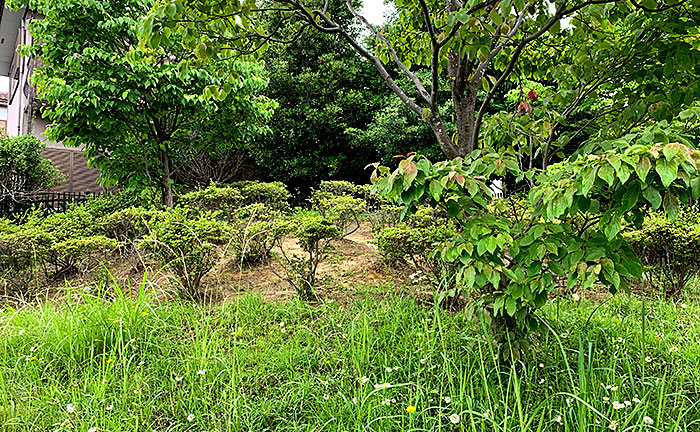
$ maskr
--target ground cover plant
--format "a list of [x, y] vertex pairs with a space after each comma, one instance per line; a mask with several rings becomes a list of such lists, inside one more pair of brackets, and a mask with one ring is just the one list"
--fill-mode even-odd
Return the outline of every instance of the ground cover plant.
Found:
[[7, 308], [0, 315], [0, 423], [7, 432], [46, 430], [134, 431], [346, 430], [359, 431], [440, 430], [497, 431], [591, 431], [614, 430], [694, 431], [700, 418], [697, 396], [700, 330], [697, 304], [669, 304], [661, 299], [645, 301], [625, 294], [601, 303], [563, 298], [541, 310], [546, 325], [527, 363], [503, 363], [495, 353], [487, 326], [466, 314], [419, 306], [411, 299], [396, 295], [380, 300], [369, 297], [345, 307], [333, 302], [311, 305], [299, 301], [265, 302], [254, 294], [220, 306], [203, 307], [190, 303], [160, 303], [150, 291], [141, 290], [136, 298], [120, 295], [110, 301], [72, 291], [67, 301], [18, 310]]

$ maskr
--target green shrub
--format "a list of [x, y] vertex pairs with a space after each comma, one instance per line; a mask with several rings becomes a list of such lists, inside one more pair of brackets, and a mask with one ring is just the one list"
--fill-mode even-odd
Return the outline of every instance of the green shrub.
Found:
[[163, 266], [172, 270], [179, 282], [179, 293], [182, 298], [189, 299], [201, 299], [201, 294], [199, 290], [201, 282], [204, 276], [211, 271], [222, 256], [222, 246], [230, 242], [231, 236], [231, 227], [216, 219], [216, 213], [195, 213], [186, 209], [179, 208], [168, 212], [161, 212], [148, 222], [148, 233], [142, 240], [142, 246], [156, 258], [160, 261]]
[[[331, 240], [341, 238], [342, 233], [339, 227], [329, 220], [318, 215], [312, 214], [305, 214], [294, 220], [277, 220], [275, 231], [279, 236], [275, 239], [280, 253], [279, 261], [286, 270], [287, 276], [278, 275], [292, 286], [299, 297], [305, 300], [312, 300], [316, 297], [314, 291], [316, 284], [316, 274], [318, 266], [328, 253]], [[296, 238], [299, 246], [305, 253], [304, 257], [288, 253], [282, 248], [283, 234], [291, 235]]]
[[423, 207], [405, 221], [389, 227], [378, 229], [375, 233], [375, 242], [383, 259], [390, 267], [408, 267], [414, 272], [410, 276], [412, 280], [417, 281], [427, 278], [432, 286], [437, 290], [439, 302], [447, 305], [457, 301], [460, 293], [455, 278], [457, 267], [452, 263], [444, 261], [436, 249], [456, 236], [457, 232], [455, 227], [447, 218], [431, 208]]
[[229, 221], [238, 219], [241, 212], [250, 214], [255, 213], [258, 219], [264, 219], [268, 213], [285, 213], [290, 210], [289, 203], [290, 195], [284, 184], [277, 182], [265, 183], [254, 181], [246, 181], [220, 186], [212, 184], [206, 188], [194, 191], [183, 195], [178, 198], [178, 206], [209, 211], [221, 211]]
[[45, 278], [66, 277], [76, 272], [81, 273], [88, 271], [102, 261], [106, 260], [107, 256], [119, 247], [119, 242], [100, 234], [101, 224], [95, 221], [84, 208], [77, 206], [64, 213], [56, 213], [45, 217], [38, 211], [29, 214], [24, 224], [14, 226], [3, 221], [0, 231], [0, 264], [2, 264], [3, 290], [5, 297], [30, 297], [39, 283], [36, 277], [37, 272], [43, 272]]
[[678, 298], [691, 278], [700, 272], [700, 210], [694, 207], [687, 207], [680, 211], [675, 220], [671, 221], [661, 213], [652, 213], [646, 217], [641, 229], [625, 232], [624, 236], [646, 267], [645, 275], [652, 284], [660, 286], [666, 298]]
[[45, 144], [32, 135], [13, 137], [2, 135], [0, 139], [0, 189], [4, 194], [29, 193], [39, 190], [46, 189], [60, 182], [64, 177], [42, 153], [45, 148]]
[[144, 206], [149, 204], [145, 199], [132, 191], [116, 192], [104, 193], [94, 198], [92, 198], [71, 208], [79, 206], [91, 214], [93, 218], [98, 219], [106, 218], [117, 212], [125, 209]]
[[4, 242], [15, 255], [22, 257], [23, 262], [32, 261], [32, 264], [42, 267], [47, 277], [67, 274], [84, 269], [84, 264], [93, 263], [118, 247], [118, 242], [101, 235], [102, 223], [94, 219], [84, 207], [76, 206], [63, 213], [55, 213], [44, 217], [37, 210], [29, 215], [25, 223], [19, 226], [16, 231], [3, 237]]
[[359, 189], [351, 183], [347, 182], [336, 181], [334, 182], [322, 182], [319, 189], [313, 191], [309, 200], [314, 210], [318, 211], [321, 216], [327, 219], [336, 225], [344, 236], [351, 234], [357, 230], [360, 226], [359, 218], [367, 211], [367, 204], [366, 199], [362, 196], [360, 196], [355, 192]]
[[106, 217], [102, 226], [103, 233], [107, 236], [126, 243], [132, 243], [144, 237], [148, 232], [148, 226], [150, 221], [154, 218], [162, 214], [162, 212], [152, 209], [140, 207], [130, 207], [122, 209], [111, 214]]
[[269, 259], [271, 251], [275, 246], [289, 231], [289, 223], [282, 219], [272, 219], [263, 221], [242, 221], [235, 225], [232, 230], [233, 235], [232, 248], [237, 262], [241, 265], [248, 264], [267, 263]]

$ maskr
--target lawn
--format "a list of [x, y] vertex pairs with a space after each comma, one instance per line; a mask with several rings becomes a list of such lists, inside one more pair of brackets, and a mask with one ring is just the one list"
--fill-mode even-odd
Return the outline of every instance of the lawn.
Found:
[[266, 301], [251, 293], [219, 305], [201, 306], [188, 302], [163, 302], [152, 292], [141, 291], [135, 299], [122, 294], [117, 286], [98, 296], [68, 289], [65, 300], [0, 311], [0, 423], [3, 431], [437, 431], [443, 430], [486, 431], [695, 431], [700, 429], [700, 308], [697, 304], [673, 303], [621, 294], [594, 301], [557, 298], [539, 313], [541, 333], [531, 335], [519, 361], [505, 362], [496, 353], [489, 330], [469, 310], [453, 313], [419, 303], [408, 295], [377, 296], [378, 287], [348, 304], [329, 301], [311, 305], [297, 300]]

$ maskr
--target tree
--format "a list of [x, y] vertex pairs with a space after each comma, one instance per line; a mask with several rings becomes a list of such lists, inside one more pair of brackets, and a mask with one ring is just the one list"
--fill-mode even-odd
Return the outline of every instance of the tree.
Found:
[[[229, 60], [200, 67], [192, 51], [183, 51], [175, 35], [152, 40], [149, 46], [135, 50], [137, 23], [153, 4], [148, 0], [16, 0], [14, 6], [27, 5], [45, 17], [30, 24], [34, 45], [22, 47], [22, 55], [39, 56], [45, 65], [34, 72], [33, 79], [41, 96], [48, 101], [43, 114], [53, 122], [46, 133], [48, 138], [69, 145], [82, 145], [91, 164], [100, 168], [104, 184], [117, 183], [132, 187], [156, 186], [160, 188], [163, 205], [173, 206], [172, 179], [177, 167], [172, 165], [174, 154], [197, 154], [250, 139], [264, 130], [264, 121], [269, 117], [273, 103], [258, 94], [265, 84], [260, 63]], [[225, 135], [206, 138], [206, 132], [225, 122]]]
[[[388, 167], [378, 166], [374, 174], [376, 192], [403, 203], [406, 212], [413, 212], [421, 203], [446, 210], [459, 229], [455, 236], [439, 245], [437, 251], [442, 259], [457, 266], [457, 285], [468, 291], [482, 311], [494, 319], [495, 328], [512, 330], [538, 326], [533, 312], [545, 304], [549, 294], [556, 286], [556, 276], [565, 277], [570, 288], [579, 282], [585, 290], [597, 282], [615, 292], [626, 287], [628, 277], [641, 278], [643, 265], [621, 233], [625, 226], [640, 226], [649, 210], [660, 210], [674, 220], [682, 205], [700, 197], [700, 155], [683, 136], [656, 125], [629, 133], [622, 139], [602, 143], [603, 150], [575, 156], [540, 172], [521, 170], [515, 152], [476, 151], [468, 156], [433, 164], [423, 157], [414, 155], [402, 161], [393, 173]], [[495, 203], [487, 183], [490, 179], [508, 174], [518, 177], [532, 177], [534, 185], [523, 202], [516, 195]]]
[[[329, 178], [355, 180], [366, 178], [365, 166], [379, 157], [375, 144], [355, 140], [355, 130], [364, 130], [381, 107], [387, 93], [384, 83], [373, 73], [372, 66], [341, 44], [334, 35], [311, 34], [287, 44], [274, 44], [262, 55], [270, 82], [265, 94], [280, 104], [269, 121], [270, 133], [250, 143], [248, 147], [262, 174], [286, 183], [293, 190], [306, 192], [321, 181]], [[284, 33], [293, 35], [295, 29], [291, 26]]]
[[[680, 1], [558, 0], [554, 3], [513, 0], [460, 1], [456, 0], [394, 0], [398, 17], [388, 28], [378, 28], [370, 24], [348, 0], [346, 6], [354, 20], [348, 25], [329, 13], [328, 2], [315, 6], [302, 0], [285, 0], [257, 5], [253, 0], [216, 2], [196, 0], [185, 3], [181, 0], [162, 0], [140, 27], [143, 41], [161, 38], [167, 31], [187, 35], [185, 43], [210, 57], [216, 57], [221, 48], [247, 54], [277, 40], [275, 30], [260, 24], [270, 15], [300, 23], [301, 27], [336, 35], [372, 64], [391, 89], [408, 108], [427, 122], [448, 159], [467, 155], [484, 144], [483, 125], [494, 97], [506, 83], [529, 79], [547, 84], [552, 90], [547, 111], [552, 118], [542, 122], [542, 133], [547, 135], [541, 143], [545, 166], [554, 142], [560, 146], [577, 133], [562, 134], [583, 107], [592, 108], [601, 97], [608, 97], [616, 102], [613, 106], [597, 105], [593, 117], [619, 113], [630, 122], [617, 136], [646, 121], [648, 112], [657, 110], [659, 102], [671, 118], [697, 96], [698, 40], [693, 28], [700, 18], [700, 0]], [[524, 89], [514, 112], [523, 117], [533, 114], [537, 93]], [[377, 41], [374, 47], [365, 46], [352, 30], [354, 25], [364, 26]], [[443, 114], [446, 101], [455, 116], [454, 128], [450, 128]], [[429, 70], [428, 79], [423, 79], [417, 71], [422, 68]], [[447, 102], [440, 94], [443, 89], [450, 91]], [[402, 84], [395, 74], [405, 78], [410, 85]], [[676, 57], [683, 68], [673, 67]], [[615, 89], [623, 79], [627, 85]], [[167, 15], [169, 9], [178, 12]]]
[[53, 165], [51, 161], [43, 157], [42, 153], [46, 145], [33, 136], [29, 135], [17, 137], [10, 137], [3, 135], [0, 139], [0, 196], [6, 196], [13, 197], [17, 194], [28, 193], [46, 189], [57, 184], [61, 178], [61, 173]]

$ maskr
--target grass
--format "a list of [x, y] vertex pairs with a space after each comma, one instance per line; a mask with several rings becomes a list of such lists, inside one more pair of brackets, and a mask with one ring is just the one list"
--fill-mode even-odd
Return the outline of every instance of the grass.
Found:
[[[700, 431], [700, 308], [697, 304], [678, 305], [621, 295], [601, 303], [554, 301], [542, 311], [543, 327], [524, 360], [510, 365], [501, 362], [481, 324], [467, 312], [455, 314], [418, 305], [413, 299], [396, 296], [382, 301], [371, 297], [346, 307], [331, 302], [314, 306], [295, 301], [266, 303], [253, 295], [220, 306], [202, 307], [186, 303], [158, 303], [152, 293], [143, 292], [135, 299], [126, 298], [118, 291], [112, 300], [73, 291], [64, 302], [0, 311], [0, 431], [455, 431]], [[613, 409], [613, 401], [626, 404], [625, 408]]]

